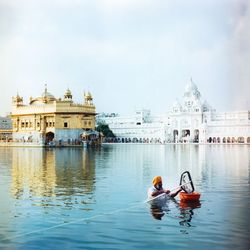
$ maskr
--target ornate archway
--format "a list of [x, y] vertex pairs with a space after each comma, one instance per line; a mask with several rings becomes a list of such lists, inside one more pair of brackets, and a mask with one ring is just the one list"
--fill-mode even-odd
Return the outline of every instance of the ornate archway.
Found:
[[238, 137], [238, 143], [244, 143], [245, 142], [244, 137]]
[[182, 132], [182, 137], [181, 138], [182, 142], [189, 142], [190, 138], [190, 130], [188, 129], [183, 129]]
[[48, 143], [52, 141], [53, 141], [54, 137], [54, 133], [53, 132], [50, 132], [46, 133], [45, 143], [47, 144]]
[[174, 142], [178, 142], [178, 130], [174, 130], [173, 132], [173, 136]]
[[194, 131], [194, 141], [192, 142], [198, 143], [199, 141], [199, 131], [200, 130], [196, 129]]

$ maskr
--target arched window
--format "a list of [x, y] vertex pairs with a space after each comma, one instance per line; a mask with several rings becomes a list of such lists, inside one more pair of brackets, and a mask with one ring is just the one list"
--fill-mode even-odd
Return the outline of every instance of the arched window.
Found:
[[238, 137], [238, 143], [244, 143], [244, 137]]
[[194, 131], [194, 142], [198, 143], [199, 141], [199, 130], [197, 129], [195, 130]]
[[174, 142], [178, 142], [178, 130], [174, 130], [173, 133]]

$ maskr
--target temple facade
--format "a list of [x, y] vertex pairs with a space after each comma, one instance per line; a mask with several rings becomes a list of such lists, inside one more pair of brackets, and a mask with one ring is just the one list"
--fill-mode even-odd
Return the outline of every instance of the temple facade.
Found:
[[16, 96], [12, 98], [12, 115], [11, 113], [13, 132], [13, 142], [28, 142], [41, 145], [54, 144], [58, 145], [69, 144], [78, 144], [82, 134], [86, 131], [95, 129], [95, 117], [96, 113], [92, 95], [88, 92], [84, 94], [83, 103], [79, 104], [73, 102], [72, 93], [68, 88], [66, 91], [63, 98], [56, 98], [47, 91], [47, 86], [40, 97], [34, 98], [30, 97], [29, 103], [25, 105], [23, 102], [23, 98], [17, 94]]
[[203, 100], [197, 86], [191, 79], [185, 88], [181, 101], [176, 100], [170, 110], [170, 111], [163, 115], [151, 115], [150, 110], [137, 110], [134, 115], [128, 116], [123, 116], [103, 114], [97, 115], [98, 122], [102, 122], [108, 124], [110, 128], [117, 137], [115, 141], [122, 142], [133, 142], [156, 143], [243, 143], [250, 143], [250, 111], [218, 112], [205, 100]]

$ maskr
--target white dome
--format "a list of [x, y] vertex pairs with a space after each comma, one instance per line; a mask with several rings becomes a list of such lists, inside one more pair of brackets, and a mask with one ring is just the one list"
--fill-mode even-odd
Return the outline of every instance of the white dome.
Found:
[[173, 110], [176, 111], [181, 111], [182, 110], [182, 106], [178, 100], [176, 100], [173, 105]]
[[204, 112], [207, 111], [211, 110], [211, 107], [206, 100], [205, 100], [202, 105], [202, 109]]
[[196, 98], [194, 99], [199, 99], [201, 95], [198, 89], [198, 88], [192, 80], [192, 78], [188, 84], [187, 84], [185, 88], [184, 97], [190, 97], [194, 96]]
[[196, 85], [194, 84], [192, 80], [186, 85], [185, 90], [185, 92], [191, 92], [199, 90], [198, 89]]

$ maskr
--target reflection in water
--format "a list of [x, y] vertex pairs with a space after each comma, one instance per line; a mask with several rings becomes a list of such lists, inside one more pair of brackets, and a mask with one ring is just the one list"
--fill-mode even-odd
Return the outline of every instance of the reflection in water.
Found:
[[12, 175], [11, 194], [17, 199], [30, 197], [40, 197], [67, 196], [70, 200], [72, 195], [82, 195], [90, 193], [93, 193], [95, 177], [95, 156], [93, 151], [74, 149], [34, 149], [24, 148], [21, 150], [13, 150], [12, 159]]
[[[200, 201], [187, 202], [181, 201], [177, 202], [174, 198], [171, 198], [167, 199], [163, 199], [156, 201], [155, 200], [151, 202], [150, 207], [150, 211], [154, 219], [159, 220], [161, 220], [164, 215], [169, 216], [169, 212], [171, 212], [171, 210], [169, 207], [169, 202], [173, 202], [180, 212], [180, 216], [178, 218], [180, 219], [179, 224], [181, 226], [187, 227], [191, 227], [191, 221], [194, 214], [193, 210], [201, 207], [201, 205]], [[185, 232], [187, 231], [182, 231]]]
[[12, 153], [12, 182], [11, 191], [14, 197], [18, 199], [22, 197], [37, 196], [53, 196], [56, 184], [55, 163], [54, 165], [55, 158], [53, 153], [42, 149], [37, 149], [21, 148], [23, 149], [13, 150]]
[[[70, 249], [104, 249], [113, 249], [124, 248], [129, 249], [142, 248], [154, 249], [160, 244], [162, 249], [205, 249], [209, 248], [230, 249], [248, 249], [249, 239], [250, 163], [250, 146], [237, 145], [233, 146], [227, 145], [159, 145], [127, 145], [104, 145], [100, 150], [67, 148], [53, 148], [49, 149], [33, 148], [0, 148], [0, 194], [2, 202], [0, 209], [1, 218], [0, 241], [0, 249], [27, 249], [31, 248], [42, 249], [64, 249], [66, 244]], [[202, 209], [200, 204], [188, 204], [176, 201], [171, 199], [161, 206], [155, 204], [150, 207], [142, 207], [141, 201], [145, 199], [146, 191], [151, 183], [152, 177], [156, 175], [162, 175], [166, 188], [171, 189], [178, 185], [181, 173], [186, 170], [190, 171], [196, 190], [202, 194]], [[42, 229], [50, 229], [41, 234], [37, 232]], [[82, 221], [82, 218], [91, 218], [91, 220]], [[188, 238], [181, 234], [185, 233], [189, 233]], [[19, 235], [26, 235], [18, 238], [14, 238]], [[6, 238], [13, 239], [5, 242]]]
[[151, 213], [154, 218], [158, 220], [161, 220], [162, 218], [165, 214], [163, 207], [159, 206], [154, 204], [155, 205], [151, 205]]
[[55, 166], [56, 164], [57, 188], [61, 190], [56, 195], [67, 195], [69, 196], [75, 194], [79, 194], [92, 193], [94, 189], [95, 173], [95, 155], [93, 150], [89, 149], [84, 150], [74, 149], [70, 150], [68, 149], [64, 149], [63, 148], [64, 152], [56, 151], [56, 161]]
[[180, 201], [179, 205], [180, 211], [180, 217], [181, 221], [178, 223], [182, 226], [189, 227], [191, 227], [191, 221], [194, 214], [193, 210], [201, 207], [201, 205], [200, 201], [196, 201], [188, 202]]
[[169, 211], [168, 203], [170, 199], [165, 196], [162, 197], [158, 199], [157, 197], [157, 199], [150, 202], [150, 210], [152, 215], [154, 219], [161, 220], [164, 215]]

